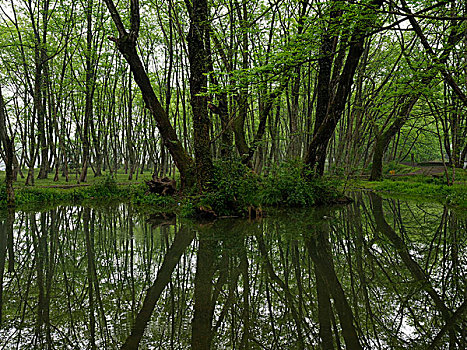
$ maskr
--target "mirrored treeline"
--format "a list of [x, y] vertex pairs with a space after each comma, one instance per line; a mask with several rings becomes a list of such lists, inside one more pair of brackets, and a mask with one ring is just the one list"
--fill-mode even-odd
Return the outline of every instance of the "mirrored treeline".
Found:
[[374, 194], [356, 194], [352, 205], [281, 211], [270, 210], [267, 217], [254, 221], [230, 218], [209, 222], [197, 222], [180, 219], [168, 219], [140, 214], [130, 206], [120, 205], [106, 208], [60, 207], [50, 211], [28, 213], [11, 211], [0, 212], [0, 348], [75, 349], [190, 349], [466, 349], [467, 320], [466, 315], [467, 218], [465, 214], [433, 203], [418, 203], [382, 198]]

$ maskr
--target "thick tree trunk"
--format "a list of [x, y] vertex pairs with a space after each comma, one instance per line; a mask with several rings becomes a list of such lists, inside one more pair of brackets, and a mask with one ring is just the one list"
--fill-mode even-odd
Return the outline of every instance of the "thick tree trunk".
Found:
[[212, 177], [213, 169], [210, 141], [210, 131], [211, 123], [207, 108], [207, 95], [206, 97], [207, 83], [208, 53], [206, 46], [209, 39], [207, 22], [208, 20], [208, 4], [207, 0], [194, 0], [190, 9], [190, 29], [187, 37], [188, 47], [188, 56], [190, 64], [190, 86], [191, 104], [193, 112], [194, 149], [195, 157], [197, 181], [201, 191], [208, 187]]
[[[318, 100], [316, 110], [316, 121], [313, 138], [308, 146], [307, 153], [305, 157], [305, 163], [310, 171], [318, 175], [322, 175], [324, 171], [325, 158], [327, 146], [332, 136], [344, 110], [352, 85], [354, 76], [361, 57], [364, 51], [365, 34], [368, 26], [368, 18], [365, 16], [355, 24], [355, 28], [350, 40], [350, 45], [345, 63], [341, 73], [337, 81], [337, 89], [335, 94], [332, 94], [331, 86], [332, 55], [332, 47], [336, 47], [334, 42], [336, 33], [330, 33], [324, 35], [321, 49], [323, 56], [320, 60], [320, 70], [318, 80]], [[382, 5], [383, 0], [373, 0], [371, 3], [372, 7], [368, 9], [370, 17], [374, 10]], [[334, 8], [331, 11], [331, 19], [335, 19], [340, 16], [340, 12]], [[337, 59], [337, 65], [333, 68], [340, 71], [340, 63]]]
[[360, 58], [363, 53], [363, 37], [351, 44], [345, 66], [341, 76], [337, 91], [335, 97], [327, 107], [324, 104], [316, 107], [323, 110], [327, 108], [326, 116], [315, 132], [313, 138], [308, 147], [308, 151], [305, 158], [305, 162], [308, 166], [310, 170], [315, 171], [318, 175], [322, 175], [324, 171], [324, 156], [329, 142], [339, 121], [350, 93], [354, 74]]

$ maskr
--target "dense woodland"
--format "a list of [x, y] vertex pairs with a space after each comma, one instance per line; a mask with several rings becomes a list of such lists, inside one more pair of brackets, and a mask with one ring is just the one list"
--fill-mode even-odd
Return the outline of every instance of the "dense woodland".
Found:
[[276, 1], [218, 0], [163, 0], [114, 2], [110, 0], [20, 0], [14, 1], [0, 0], [0, 127], [1, 149], [9, 181], [21, 180], [32, 186], [36, 177], [86, 181], [86, 177], [124, 169], [130, 179], [140, 172], [149, 171], [157, 175], [180, 176], [182, 186], [197, 183], [201, 190], [209, 186], [216, 159], [237, 159], [261, 174], [285, 159], [301, 159], [313, 173], [355, 174], [366, 168], [374, 179], [381, 179], [383, 162], [413, 162], [439, 159], [461, 167], [467, 156], [467, 2], [458, 0], [367, 0], [353, 1], [331, 0], [280, 0]]

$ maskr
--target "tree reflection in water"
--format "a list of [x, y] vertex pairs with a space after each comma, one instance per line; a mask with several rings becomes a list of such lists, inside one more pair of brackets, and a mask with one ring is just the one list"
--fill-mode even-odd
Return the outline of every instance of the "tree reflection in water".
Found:
[[180, 220], [154, 222], [125, 205], [109, 208], [63, 207], [39, 213], [1, 212], [0, 220], [0, 348], [134, 349], [138, 348], [185, 349], [388, 349], [467, 349], [466, 220], [461, 214], [434, 204], [421, 204], [383, 199], [373, 194], [369, 196], [356, 195], [353, 205], [341, 207], [324, 207], [307, 210], [270, 213], [269, 217], [256, 221], [225, 219], [208, 223]]

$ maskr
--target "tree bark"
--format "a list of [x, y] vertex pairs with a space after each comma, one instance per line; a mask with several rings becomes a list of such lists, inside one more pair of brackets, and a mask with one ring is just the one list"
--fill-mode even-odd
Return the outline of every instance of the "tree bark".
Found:
[[188, 50], [188, 57], [190, 64], [190, 76], [189, 80], [190, 86], [191, 104], [193, 112], [194, 149], [196, 168], [197, 183], [201, 192], [208, 187], [211, 181], [213, 170], [210, 141], [210, 131], [211, 123], [207, 108], [207, 95], [206, 97], [207, 84], [208, 52], [206, 48], [209, 38], [207, 20], [208, 22], [208, 4], [207, 0], [194, 0], [188, 8], [190, 19], [190, 28], [187, 36]]
[[7, 197], [7, 205], [11, 207], [15, 205], [15, 195], [13, 186], [14, 176], [13, 172], [14, 152], [14, 139], [9, 136], [7, 130], [6, 112], [1, 87], [0, 85], [0, 141], [4, 152], [2, 152], [4, 160], [5, 166], [5, 178]]
[[79, 182], [85, 182], [87, 178], [87, 172], [90, 160], [90, 144], [89, 133], [90, 123], [92, 123], [93, 111], [94, 76], [93, 57], [93, 47], [92, 43], [93, 39], [92, 26], [92, 0], [88, 0], [86, 10], [87, 32], [86, 40], [85, 81], [85, 91], [86, 89], [84, 118], [82, 136], [83, 157], [82, 158], [82, 167]]
[[[323, 36], [322, 48], [323, 56], [320, 60], [319, 82], [317, 87], [319, 95], [316, 110], [316, 121], [314, 135], [308, 147], [305, 159], [305, 163], [311, 172], [318, 175], [323, 175], [324, 171], [326, 149], [344, 110], [351, 88], [358, 63], [364, 51], [365, 34], [369, 25], [367, 17], [383, 4], [383, 0], [372, 0], [368, 9], [368, 13], [355, 23], [355, 28], [350, 40], [350, 46], [344, 66], [338, 80], [336, 93], [332, 94], [330, 81], [331, 75], [332, 59], [329, 53], [333, 45], [333, 38], [331, 34]], [[336, 18], [341, 14], [335, 7], [331, 12], [331, 18]], [[338, 3], [334, 1], [334, 6]]]
[[138, 0], [131, 0], [131, 31], [127, 32], [112, 0], [104, 0], [119, 33], [119, 38], [109, 38], [116, 43], [118, 49], [128, 63], [133, 74], [133, 76], [142, 93], [143, 99], [147, 107], [156, 121], [157, 126], [165, 145], [169, 151], [180, 173], [182, 187], [194, 185], [195, 177], [193, 166], [193, 161], [184, 148], [179, 140], [166, 112], [161, 105], [155, 93], [148, 76], [136, 49], [136, 45], [139, 29], [139, 4]]
[[46, 117], [46, 96], [47, 92], [46, 87], [46, 79], [49, 79], [46, 73], [47, 56], [46, 47], [47, 31], [49, 15], [48, 16], [49, 6], [49, 1], [43, 1], [42, 18], [42, 38], [40, 38], [39, 32], [36, 31], [35, 53], [36, 75], [35, 104], [37, 109], [38, 127], [38, 132], [40, 147], [40, 168], [38, 176], [39, 179], [46, 179], [49, 171], [48, 146], [46, 135], [45, 119]]

